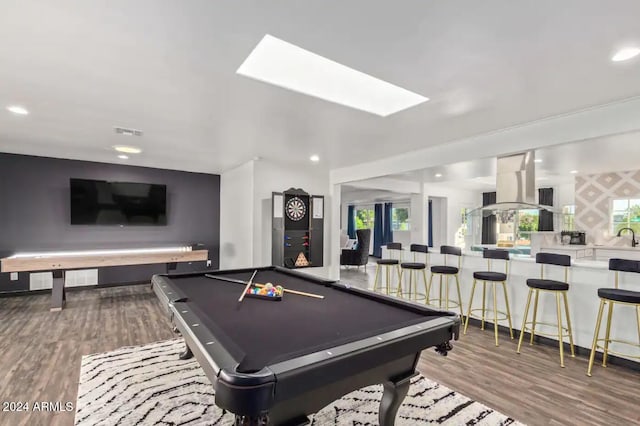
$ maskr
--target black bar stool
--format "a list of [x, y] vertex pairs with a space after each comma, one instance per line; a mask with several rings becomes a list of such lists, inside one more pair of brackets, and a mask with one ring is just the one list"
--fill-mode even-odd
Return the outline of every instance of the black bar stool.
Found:
[[[402, 262], [400, 265], [401, 270], [400, 279], [400, 287], [402, 288], [403, 278], [405, 269], [409, 271], [409, 279], [408, 292], [401, 292], [402, 297], [406, 296], [414, 301], [421, 300], [426, 300], [427, 281], [426, 274], [426, 268], [428, 264], [428, 245], [410, 244], [410, 251], [413, 255], [413, 262]], [[422, 272], [423, 281], [425, 293], [417, 293], [418, 272]], [[419, 259], [418, 256], [424, 257], [423, 259]], [[417, 262], [419, 260], [424, 260], [424, 262]]]
[[[514, 339], [508, 298], [506, 284], [508, 279], [510, 258], [508, 251], [504, 250], [485, 249], [483, 252], [483, 258], [487, 259], [488, 271], [478, 271], [473, 273], [473, 283], [464, 330], [464, 334], [466, 334], [470, 318], [473, 312], [481, 311], [481, 329], [484, 330], [485, 326], [486, 313], [490, 311], [486, 307], [486, 286], [487, 282], [491, 282], [493, 286], [493, 317], [494, 325], [495, 345], [499, 347], [498, 338], [498, 321], [502, 321], [507, 320], [509, 325], [510, 339]], [[472, 309], [473, 299], [477, 280], [482, 281], [482, 309]], [[497, 284], [502, 284], [506, 309], [506, 313], [497, 309]], [[504, 273], [500, 272], [494, 272], [492, 269], [492, 261], [504, 261]], [[498, 318], [498, 313], [502, 316]]]
[[[569, 288], [568, 279], [568, 272], [571, 262], [571, 257], [568, 255], [564, 255], [548, 253], [537, 253], [535, 262], [541, 264], [541, 274], [540, 279], [531, 278], [526, 281], [529, 291], [524, 315], [523, 324], [520, 333], [517, 353], [519, 353], [526, 329], [530, 331], [530, 345], [533, 344], [537, 324], [552, 326], [557, 326], [558, 330], [558, 334], [537, 333], [541, 335], [551, 337], [557, 337], [559, 342], [560, 358], [560, 365], [564, 368], [564, 337], [569, 337], [571, 356], [575, 357], [571, 325], [567, 297], [567, 293]], [[542, 291], [554, 294], [556, 298], [557, 320], [557, 324], [541, 322], [536, 322], [539, 293]], [[552, 265], [564, 267], [564, 281], [544, 279], [544, 265]], [[531, 298], [535, 292], [535, 296], [533, 318], [531, 322], [527, 322], [528, 314]], [[561, 312], [561, 295], [564, 301], [565, 315], [567, 323], [567, 327], [563, 327]], [[531, 323], [531, 327], [526, 326]], [[567, 333], [563, 333], [566, 329]]]
[[[426, 303], [437, 302], [439, 308], [443, 308], [444, 301], [444, 308], [448, 311], [451, 304], [455, 307], [459, 307], [461, 318], [463, 315], [459, 279], [458, 275], [461, 267], [461, 259], [462, 253], [460, 247], [448, 246], [441, 246], [440, 252], [444, 257], [444, 265], [432, 266], [430, 269], [431, 273], [429, 283], [427, 289], [427, 296]], [[457, 301], [449, 298], [449, 277], [455, 276], [458, 297]], [[434, 275], [439, 275], [439, 297], [434, 299], [430, 299], [431, 287]], [[449, 255], [457, 258], [457, 266], [448, 266], [447, 264]], [[446, 275], [445, 294], [443, 298], [443, 290], [442, 279]]]
[[[640, 356], [621, 353], [609, 350], [609, 343], [614, 342], [633, 346], [640, 347], [640, 291], [635, 291], [619, 289], [619, 272], [640, 273], [640, 261], [620, 259], [609, 259], [609, 270], [615, 271], [615, 281], [614, 288], [602, 288], [598, 289], [598, 295], [601, 300], [595, 328], [587, 375], [591, 377], [591, 373], [597, 349], [603, 349], [602, 367], [606, 367], [607, 358], [609, 353], [616, 355], [620, 355], [640, 360]], [[613, 314], [613, 308], [615, 304], [627, 305], [635, 307], [639, 342], [638, 344], [624, 340], [610, 338], [612, 316]], [[605, 335], [604, 339], [599, 338], [601, 324], [604, 308], [608, 303], [608, 310]], [[599, 345], [599, 342], [603, 342], [604, 346]]]
[[[401, 296], [401, 273], [399, 265], [402, 260], [402, 243], [388, 243], [386, 246], [389, 254], [389, 258], [381, 259], [377, 260], [374, 282], [374, 291], [378, 291], [378, 278], [381, 267], [385, 267], [386, 281], [386, 294], [390, 295], [395, 292], [397, 296]], [[392, 288], [392, 275], [391, 270], [395, 267], [399, 282], [399, 283], [397, 288]], [[381, 282], [379, 286], [383, 286]]]

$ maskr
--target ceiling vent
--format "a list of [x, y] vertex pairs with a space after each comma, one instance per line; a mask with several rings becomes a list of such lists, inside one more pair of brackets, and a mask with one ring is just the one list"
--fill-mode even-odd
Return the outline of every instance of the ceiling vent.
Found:
[[114, 127], [115, 133], [127, 136], [142, 136], [143, 134], [142, 130], [131, 129], [120, 127]]

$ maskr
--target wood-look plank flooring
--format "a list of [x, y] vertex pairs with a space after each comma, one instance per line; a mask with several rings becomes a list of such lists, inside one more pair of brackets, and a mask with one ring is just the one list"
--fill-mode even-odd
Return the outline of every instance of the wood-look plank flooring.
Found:
[[[49, 312], [50, 294], [0, 298], [0, 395], [2, 401], [68, 401], [76, 403], [81, 355], [106, 351], [123, 346], [143, 344], [175, 337], [155, 297], [148, 285], [69, 291], [67, 309], [57, 313]], [[430, 350], [424, 352], [418, 368], [426, 376], [529, 425], [623, 425], [640, 424], [640, 373], [619, 367], [596, 368], [592, 378], [586, 377], [586, 359], [566, 359], [567, 368], [561, 369], [557, 364], [558, 350], [549, 346], [525, 346], [521, 355], [515, 355], [515, 344], [501, 334], [501, 346], [497, 349], [493, 343], [493, 333], [470, 326], [469, 333], [454, 344], [454, 349], [445, 359]], [[74, 414], [41, 412], [17, 413], [0, 412], [0, 425], [73, 425]], [[355, 270], [343, 272], [343, 280], [367, 287], [371, 277]]]
[[[124, 346], [143, 344], [175, 337], [161, 309], [157, 298], [148, 285], [133, 286], [73, 291], [67, 293], [67, 306], [62, 312], [49, 312], [50, 294], [4, 298], [0, 298], [0, 395], [2, 401], [47, 401], [76, 402], [80, 365], [82, 355], [112, 350]], [[74, 425], [74, 412], [52, 413], [48, 412], [10, 413], [0, 411], [0, 425], [14, 426], [21, 425]]]

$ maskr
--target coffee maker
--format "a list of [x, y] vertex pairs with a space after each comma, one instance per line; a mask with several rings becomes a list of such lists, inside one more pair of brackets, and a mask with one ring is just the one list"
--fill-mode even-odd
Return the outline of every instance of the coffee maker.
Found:
[[586, 245], [586, 236], [585, 232], [577, 231], [561, 231], [561, 241], [565, 241], [567, 236], [569, 239], [569, 245]]

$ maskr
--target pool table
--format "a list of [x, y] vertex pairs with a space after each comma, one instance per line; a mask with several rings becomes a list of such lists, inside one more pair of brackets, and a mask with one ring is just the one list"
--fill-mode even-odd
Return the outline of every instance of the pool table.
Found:
[[[458, 338], [460, 319], [455, 313], [433, 310], [417, 304], [279, 267], [262, 267], [211, 272], [152, 276], [152, 286], [173, 324], [183, 337], [187, 346], [181, 358], [195, 357], [214, 386], [216, 406], [235, 414], [237, 425], [299, 425], [308, 423], [306, 417], [351, 391], [373, 384], [383, 384], [384, 391], [379, 410], [380, 426], [393, 426], [397, 411], [408, 391], [411, 378], [416, 375], [416, 366], [422, 350], [433, 346], [443, 356], [452, 348], [450, 341]], [[242, 284], [216, 279], [220, 277], [247, 281], [256, 269], [254, 283], [272, 283], [289, 289], [324, 296], [320, 299], [285, 292], [282, 301], [270, 301], [248, 298], [237, 302], [244, 289]]]

